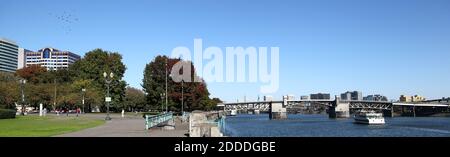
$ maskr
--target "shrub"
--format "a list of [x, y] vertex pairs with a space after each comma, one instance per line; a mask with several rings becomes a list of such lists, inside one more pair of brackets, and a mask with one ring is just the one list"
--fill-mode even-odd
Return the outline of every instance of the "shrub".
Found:
[[0, 109], [0, 119], [11, 119], [16, 117], [16, 112], [15, 110], [5, 109]]

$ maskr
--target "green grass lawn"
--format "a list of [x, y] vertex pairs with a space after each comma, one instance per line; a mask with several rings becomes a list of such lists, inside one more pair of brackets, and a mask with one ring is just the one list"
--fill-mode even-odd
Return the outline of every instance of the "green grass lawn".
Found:
[[94, 127], [106, 123], [102, 120], [98, 119], [93, 119], [78, 117], [62, 117], [49, 116], [45, 117], [33, 116], [18, 116], [14, 119], [0, 119], [0, 137], [48, 137], [81, 130], [88, 128]]

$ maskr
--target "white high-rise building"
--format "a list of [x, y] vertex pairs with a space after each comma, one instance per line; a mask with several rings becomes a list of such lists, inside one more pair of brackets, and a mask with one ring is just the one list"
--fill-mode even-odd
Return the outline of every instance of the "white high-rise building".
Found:
[[6, 39], [0, 38], [0, 71], [5, 72], [15, 72], [17, 68], [18, 48], [17, 44], [14, 42]]
[[81, 58], [80, 56], [69, 51], [61, 51], [57, 49], [51, 48], [44, 48], [36, 52], [27, 52], [25, 53], [26, 59], [26, 66], [37, 65], [47, 68], [47, 70], [53, 70], [64, 69], [68, 68], [69, 65], [72, 64]]
[[17, 69], [21, 69], [25, 67], [26, 67], [26, 53], [33, 52], [31, 51], [23, 48], [19, 48], [18, 50], [18, 54]]

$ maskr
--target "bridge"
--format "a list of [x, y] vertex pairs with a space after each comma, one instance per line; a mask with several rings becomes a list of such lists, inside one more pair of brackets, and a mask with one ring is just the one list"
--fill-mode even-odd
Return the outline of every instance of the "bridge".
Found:
[[225, 103], [217, 105], [222, 106], [226, 112], [231, 112], [232, 110], [243, 111], [268, 112], [271, 119], [283, 119], [287, 118], [287, 108], [301, 104], [309, 103], [313, 103], [321, 105], [328, 107], [328, 113], [330, 118], [346, 118], [350, 117], [350, 109], [364, 109], [379, 110], [383, 111], [391, 116], [394, 116], [394, 106], [408, 107], [412, 108], [415, 116], [415, 111], [416, 107], [431, 107], [450, 108], [450, 98], [445, 99], [427, 100], [429, 101], [411, 102], [406, 103], [400, 102], [374, 101], [365, 101], [343, 100], [336, 96], [334, 100], [321, 99], [295, 100], [289, 100], [288, 96], [284, 96], [282, 101], [272, 101], [268, 100], [251, 102], [243, 102]]

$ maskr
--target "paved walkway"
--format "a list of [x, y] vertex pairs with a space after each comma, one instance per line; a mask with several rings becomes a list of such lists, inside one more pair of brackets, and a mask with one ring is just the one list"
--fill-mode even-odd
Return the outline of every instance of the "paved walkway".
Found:
[[[120, 117], [120, 114], [111, 114], [112, 120], [108, 121], [103, 125], [97, 127], [91, 128], [76, 132], [55, 136], [58, 137], [187, 137], [188, 129], [188, 123], [183, 123], [179, 120], [175, 120], [175, 130], [164, 130], [161, 128], [153, 128], [149, 130], [145, 130], [145, 120], [140, 116], [130, 115], [126, 115], [124, 118]], [[87, 114], [81, 116], [92, 118], [99, 118], [104, 119], [105, 115], [103, 114]]]

